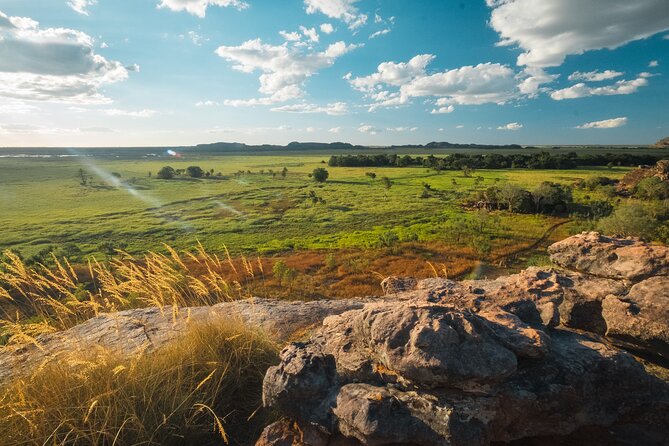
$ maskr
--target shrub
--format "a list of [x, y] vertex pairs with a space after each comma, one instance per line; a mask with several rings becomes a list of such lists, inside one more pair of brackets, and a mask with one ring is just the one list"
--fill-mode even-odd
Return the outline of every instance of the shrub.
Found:
[[77, 353], [65, 360], [53, 361], [35, 371], [32, 376], [9, 384], [5, 389], [0, 400], [0, 436], [4, 445], [39, 445], [48, 444], [69, 445], [98, 444], [137, 445], [179, 445], [185, 443], [202, 445], [239, 444], [252, 444], [271, 415], [262, 411], [256, 412], [261, 406], [262, 381], [266, 369], [277, 362], [278, 346], [263, 334], [234, 321], [201, 323], [194, 326], [181, 338], [153, 353], [139, 355], [128, 359], [109, 351]]
[[669, 182], [660, 180], [660, 178], [652, 176], [654, 177], [643, 178], [635, 187], [635, 195], [642, 199], [655, 200], [660, 200], [669, 198]]
[[170, 166], [164, 166], [158, 171], [157, 176], [160, 179], [173, 179], [176, 174], [176, 173], [175, 169]]
[[322, 183], [326, 182], [329, 177], [329, 172], [324, 168], [317, 168], [313, 170], [312, 174], [312, 178], [317, 182]]
[[656, 235], [658, 226], [658, 222], [649, 213], [644, 207], [638, 204], [631, 204], [620, 207], [610, 216], [603, 219], [599, 222], [598, 229], [605, 234], [615, 236], [633, 236], [648, 240], [652, 240]]
[[[205, 174], [204, 170], [201, 167], [197, 166], [190, 166], [186, 168], [186, 174], [191, 177], [194, 178], [200, 178], [204, 176]], [[210, 176], [210, 174], [208, 171], [207, 174], [208, 172]]]

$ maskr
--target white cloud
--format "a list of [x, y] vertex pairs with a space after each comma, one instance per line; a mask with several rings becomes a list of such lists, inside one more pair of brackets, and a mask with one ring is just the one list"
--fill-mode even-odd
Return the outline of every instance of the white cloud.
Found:
[[301, 35], [297, 32], [288, 32], [284, 30], [280, 31], [279, 32], [279, 33], [285, 40], [290, 41], [300, 41], [301, 39]]
[[560, 75], [552, 75], [545, 72], [542, 68], [534, 67], [527, 67], [515, 77], [520, 81], [518, 88], [520, 93], [529, 97], [536, 97], [541, 92], [547, 91], [547, 87], [540, 87], [544, 84], [550, 83], [556, 80]]
[[334, 32], [334, 28], [332, 24], [328, 23], [324, 23], [320, 25], [320, 31], [326, 34], [330, 34]]
[[[493, 63], [486, 63], [473, 66], [468, 66], [427, 75], [426, 67], [436, 56], [429, 54], [416, 55], [407, 63], [385, 62], [379, 65], [376, 72], [368, 76], [354, 78], [348, 75], [345, 77], [354, 89], [364, 92], [373, 103], [370, 107], [370, 111], [380, 107], [395, 107], [408, 103], [411, 98], [420, 97], [438, 97], [438, 106], [443, 107], [455, 104], [465, 105], [491, 103], [501, 104], [520, 96], [515, 72], [509, 66]], [[390, 87], [399, 87], [399, 91], [392, 91]], [[448, 112], [447, 108], [442, 112]]]
[[647, 77], [649, 77], [649, 73], [641, 73], [638, 78], [631, 80], [620, 80], [613, 84], [599, 87], [593, 87], [589, 86], [584, 83], [579, 83], [567, 88], [553, 91], [550, 96], [555, 100], [573, 99], [594, 96], [601, 96], [624, 95], [635, 93], [640, 88], [648, 85]]
[[658, 67], [659, 65], [659, 61], [655, 60], [653, 60], [649, 62], [648, 67], [653, 68]]
[[195, 103], [195, 106], [198, 107], [209, 107], [216, 106], [220, 105], [219, 102], [214, 101], [210, 100], [206, 100], [204, 101], [199, 101]]
[[69, 7], [78, 13], [84, 15], [89, 15], [87, 8], [96, 4], [98, 0], [69, 0], [67, 3]]
[[155, 116], [157, 113], [157, 111], [150, 109], [145, 109], [137, 111], [133, 111], [118, 109], [102, 109], [101, 112], [108, 116], [112, 116], [114, 117], [119, 116], [137, 118], [149, 118]]
[[632, 41], [645, 38], [669, 29], [669, 17], [666, 0], [489, 0], [485, 0], [492, 9], [491, 18], [489, 22], [493, 29], [499, 33], [501, 38], [499, 45], [517, 45], [524, 51], [518, 58], [518, 64], [536, 67], [548, 67], [561, 65], [567, 55], [578, 55], [590, 50], [613, 49]]
[[16, 115], [20, 115], [33, 113], [39, 110], [39, 108], [33, 105], [26, 102], [12, 99], [4, 100], [0, 107], [0, 114]]
[[334, 127], [327, 130], [331, 133], [340, 133], [343, 129], [343, 127]]
[[424, 76], [419, 76], [401, 87], [401, 95], [409, 97], [424, 97], [428, 96], [443, 97], [441, 105], [445, 105], [446, 101], [450, 103], [467, 105], [474, 104], [494, 103], [501, 104], [515, 98], [518, 94], [514, 71], [507, 66], [495, 63], [485, 63], [474, 66], [468, 66]]
[[371, 135], [375, 135], [382, 131], [378, 128], [371, 125], [363, 124], [361, 124], [359, 128], [357, 130], [362, 133], [366, 133]]
[[320, 70], [333, 65], [337, 58], [355, 49], [358, 45], [348, 45], [342, 41], [331, 44], [323, 52], [305, 51], [284, 44], [276, 46], [264, 43], [259, 39], [247, 41], [238, 46], [221, 46], [215, 51], [219, 56], [233, 63], [233, 69], [247, 73], [258, 71], [263, 73], [259, 76], [260, 86], [259, 91], [267, 97], [247, 100], [226, 100], [224, 104], [234, 106], [257, 105], [267, 105], [298, 98], [303, 95], [302, 87], [306, 80]]
[[582, 125], [575, 127], [581, 129], [602, 129], [615, 128], [620, 127], [626, 125], [628, 120], [627, 117], [621, 117], [599, 121], [589, 122]]
[[612, 70], [606, 70], [601, 72], [596, 70], [589, 72], [581, 72], [577, 71], [571, 74], [568, 78], [568, 80], [573, 81], [579, 81], [579, 80], [592, 82], [596, 82], [613, 79], [622, 76], [624, 73]]
[[102, 42], [100, 45], [100, 46], [101, 49], [105, 49], [109, 47], [109, 46], [106, 42]]
[[400, 86], [406, 84], [420, 75], [424, 75], [427, 66], [436, 56], [429, 54], [422, 54], [414, 57], [405, 63], [385, 62], [378, 65], [377, 72], [365, 77], [352, 78], [349, 73], [346, 77], [354, 88], [359, 91], [370, 92], [375, 90], [379, 85], [384, 84], [395, 86]]
[[201, 18], [205, 17], [208, 6], [232, 7], [241, 10], [248, 8], [249, 4], [240, 0], [161, 0], [161, 2], [158, 6], [158, 8], [167, 8], [173, 11], [184, 11]]
[[414, 132], [418, 130], [418, 127], [400, 127], [387, 128], [386, 130], [392, 132]]
[[515, 131], [519, 130], [523, 128], [523, 125], [517, 122], [513, 122], [502, 126], [497, 127], [497, 130], [502, 130]]
[[183, 34], [179, 36], [179, 37], [183, 39], [187, 38], [191, 40], [193, 44], [194, 44], [201, 47], [202, 43], [208, 41], [209, 39], [199, 34], [195, 31], [188, 31], [185, 35]]
[[309, 38], [309, 40], [315, 43], [319, 42], [320, 37], [319, 36], [315, 28], [307, 28], [303, 26], [299, 26], [302, 33], [305, 37]]
[[282, 112], [297, 113], [302, 114], [323, 113], [334, 116], [344, 115], [348, 113], [348, 107], [346, 103], [342, 102], [337, 102], [335, 103], [331, 103], [324, 106], [320, 106], [315, 104], [304, 103], [287, 105], [272, 108], [271, 111]]
[[457, 124], [456, 129], [462, 129], [466, 126], [462, 125], [458, 125]]
[[389, 33], [391, 32], [391, 29], [389, 28], [384, 28], [384, 29], [377, 31], [373, 33], [369, 36], [369, 39], [373, 39]]
[[449, 106], [444, 106], [433, 109], [430, 113], [433, 114], [445, 114], [452, 113], [455, 109], [453, 105], [447, 105]]
[[368, 19], [367, 15], [360, 13], [354, 5], [359, 0], [304, 0], [307, 14], [322, 13], [328, 17], [340, 20], [346, 23], [350, 29], [356, 29], [364, 25]]
[[65, 28], [40, 28], [39, 23], [29, 18], [21, 17], [9, 17], [0, 11], [0, 96], [22, 99], [87, 103], [106, 103], [111, 101], [98, 91], [101, 86], [125, 80], [128, 76], [128, 69], [119, 62], [108, 60], [94, 52], [94, 41], [90, 36], [82, 32]]

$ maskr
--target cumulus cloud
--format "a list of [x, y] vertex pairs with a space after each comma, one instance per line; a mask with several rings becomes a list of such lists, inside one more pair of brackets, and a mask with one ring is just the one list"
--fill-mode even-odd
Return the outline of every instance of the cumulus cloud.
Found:
[[198, 107], [209, 107], [216, 106], [220, 105], [219, 102], [210, 100], [207, 100], [203, 101], [199, 101], [195, 103], [195, 106]]
[[628, 120], [627, 117], [619, 117], [616, 118], [598, 121], [590, 122], [584, 124], [576, 127], [576, 128], [581, 129], [604, 129], [615, 128], [620, 127], [626, 125]]
[[[487, 63], [427, 74], [426, 67], [436, 56], [429, 54], [421, 54], [404, 63], [386, 62], [379, 65], [376, 73], [362, 77], [344, 76], [355, 90], [364, 92], [367, 98], [373, 101], [370, 110], [382, 107], [394, 107], [408, 103], [411, 98], [422, 97], [437, 97], [437, 105], [444, 108], [441, 112], [448, 112], [448, 105], [458, 104], [465, 105], [492, 103], [501, 104], [518, 97], [519, 93], [515, 71], [507, 66], [495, 63]], [[391, 88], [399, 87], [396, 91]]]
[[624, 73], [612, 70], [599, 71], [595, 70], [590, 72], [581, 72], [577, 71], [571, 74], [568, 78], [568, 80], [573, 81], [579, 81], [579, 80], [592, 82], [596, 82], [613, 79], [622, 76]]
[[128, 76], [128, 69], [119, 62], [110, 61], [95, 53], [93, 38], [82, 32], [65, 28], [41, 28], [38, 22], [26, 17], [10, 17], [0, 11], [0, 96], [22, 99], [87, 103], [105, 103], [111, 101], [99, 92], [100, 86], [125, 80]]
[[518, 58], [518, 64], [536, 67], [560, 66], [568, 55], [577, 55], [591, 50], [606, 49], [614, 49], [632, 41], [645, 38], [669, 29], [669, 17], [666, 0], [504, 0], [486, 0], [487, 5], [492, 9], [489, 25], [502, 37], [498, 45], [517, 45], [524, 51]]
[[414, 132], [418, 130], [418, 127], [405, 127], [399, 126], [401, 127], [396, 127], [388, 128], [385, 130], [392, 132]]
[[655, 60], [653, 60], [649, 62], [648, 67], [653, 68], [658, 67], [659, 65], [659, 61]]
[[431, 110], [430, 114], [445, 114], [452, 113], [455, 109], [452, 104], [447, 106], [444, 106], [436, 108]]
[[158, 6], [158, 8], [167, 8], [173, 11], [185, 11], [200, 18], [204, 18], [206, 15], [206, 11], [209, 6], [232, 7], [238, 10], [242, 10], [248, 8], [249, 4], [240, 0], [161, 0], [161, 2]]
[[578, 83], [570, 87], [553, 91], [550, 96], [555, 100], [573, 99], [594, 96], [605, 96], [633, 94], [640, 88], [648, 85], [648, 81], [649, 73], [641, 73], [638, 78], [631, 80], [622, 80], [618, 81], [613, 84], [599, 87], [593, 87], [583, 83]]
[[284, 30], [278, 32], [286, 41], [300, 41], [301, 37], [300, 33], [294, 31], [292, 32], [288, 32]]
[[98, 0], [69, 0], [67, 3], [68, 6], [78, 13], [84, 15], [89, 15], [87, 8], [96, 4]]
[[517, 122], [513, 122], [502, 126], [497, 127], [497, 131], [498, 130], [517, 131], [523, 128], [523, 125]]
[[369, 39], [373, 39], [389, 33], [391, 32], [391, 29], [389, 28], [384, 28], [384, 29], [377, 31], [373, 33], [369, 36]]
[[342, 102], [337, 102], [335, 103], [331, 103], [324, 106], [306, 103], [294, 104], [286, 105], [272, 108], [271, 111], [303, 114], [326, 113], [324, 114], [335, 116], [344, 115], [348, 113], [348, 107], [346, 103]]
[[332, 34], [330, 33], [334, 32], [334, 28], [332, 24], [328, 23], [324, 23], [320, 25], [320, 31], [326, 34]]
[[247, 73], [259, 71], [263, 74], [259, 76], [260, 86], [259, 90], [265, 97], [246, 100], [226, 100], [224, 104], [232, 106], [267, 105], [298, 98], [303, 95], [302, 87], [306, 80], [320, 70], [334, 64], [337, 58], [355, 49], [357, 45], [348, 45], [342, 41], [331, 44], [323, 51], [304, 51], [298, 48], [290, 47], [285, 43], [281, 45], [272, 45], [263, 43], [259, 38], [245, 42], [238, 46], [221, 46], [215, 51], [218, 55], [233, 64], [233, 69]]
[[340, 20], [346, 23], [350, 29], [356, 29], [362, 26], [367, 22], [368, 16], [359, 12], [355, 4], [359, 0], [304, 0], [307, 14], [321, 13], [331, 18]]
[[366, 133], [371, 135], [375, 135], [382, 131], [378, 128], [374, 126], [366, 124], [361, 124], [358, 128], [357, 130], [362, 133]]
[[467, 66], [423, 76], [419, 76], [401, 87], [401, 95], [409, 97], [425, 97], [430, 96], [443, 97], [441, 104], [449, 103], [466, 105], [490, 103], [502, 104], [517, 96], [517, 87], [515, 79], [515, 72], [507, 66], [495, 63], [485, 63], [474, 66]]
[[303, 35], [309, 39], [310, 41], [315, 43], [319, 42], [320, 38], [315, 28], [307, 28], [303, 26], [300, 26], [300, 29]]
[[551, 83], [557, 79], [560, 75], [553, 75], [546, 73], [544, 69], [536, 67], [527, 67], [515, 77], [519, 80], [518, 88], [520, 93], [529, 97], [536, 97], [541, 92], [547, 91], [547, 87], [542, 87], [542, 85]]
[[137, 118], [149, 118], [155, 116], [157, 113], [157, 111], [150, 109], [145, 109], [137, 111], [124, 110], [120, 109], [105, 109], [100, 111], [108, 116], [119, 116]]
[[340, 133], [343, 129], [343, 127], [334, 127], [327, 130], [331, 133]]

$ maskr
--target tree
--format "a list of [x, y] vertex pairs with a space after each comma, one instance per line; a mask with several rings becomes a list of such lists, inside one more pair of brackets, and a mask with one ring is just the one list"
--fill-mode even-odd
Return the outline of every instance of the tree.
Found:
[[80, 184], [80, 185], [85, 186], [88, 184], [90, 178], [86, 173], [86, 171], [82, 168], [81, 167], [78, 171], [77, 177], [79, 178]]
[[376, 173], [372, 172], [366, 172], [365, 175], [371, 179], [374, 180], [376, 177], [377, 176]]
[[392, 182], [388, 177], [384, 176], [381, 179], [382, 184], [384, 188], [388, 191], [392, 186]]
[[598, 227], [600, 231], [608, 235], [617, 236], [632, 236], [641, 238], [647, 240], [651, 240], [657, 235], [658, 223], [642, 205], [638, 204], [628, 204], [620, 207], [610, 216], [600, 220]]
[[193, 178], [199, 178], [203, 177], [205, 173], [204, 171], [201, 167], [197, 166], [190, 166], [186, 168], [186, 171], [187, 175]]
[[571, 191], [569, 188], [556, 183], [548, 182], [543, 182], [539, 185], [538, 185], [532, 193], [532, 199], [535, 205], [535, 209], [536, 213], [555, 212], [562, 212], [566, 211], [568, 206], [572, 201], [572, 196]]
[[289, 170], [285, 167], [283, 167], [283, 169], [281, 171], [281, 176], [282, 178], [286, 178], [288, 171]]
[[176, 171], [170, 166], [164, 166], [158, 171], [157, 176], [160, 179], [172, 179], [176, 175]]
[[312, 178], [317, 182], [322, 183], [326, 182], [329, 177], [329, 172], [324, 168], [317, 168], [313, 170], [312, 174]]
[[502, 186], [499, 190], [499, 197], [506, 205], [509, 211], [513, 212], [521, 209], [522, 207], [524, 197], [527, 192], [521, 188], [507, 183]]
[[641, 180], [637, 185], [635, 189], [635, 195], [643, 199], [658, 200], [669, 198], [669, 181], [662, 181], [659, 177], [652, 176]]

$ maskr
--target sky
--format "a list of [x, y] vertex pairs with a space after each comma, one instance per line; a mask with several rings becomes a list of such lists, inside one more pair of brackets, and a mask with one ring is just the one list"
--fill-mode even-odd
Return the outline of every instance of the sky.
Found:
[[669, 135], [669, 0], [205, 0], [0, 0], [0, 146], [98, 147], [103, 146], [179, 146], [220, 141], [283, 144], [293, 141], [347, 142], [370, 145], [423, 144], [432, 141], [492, 144], [650, 144]]

